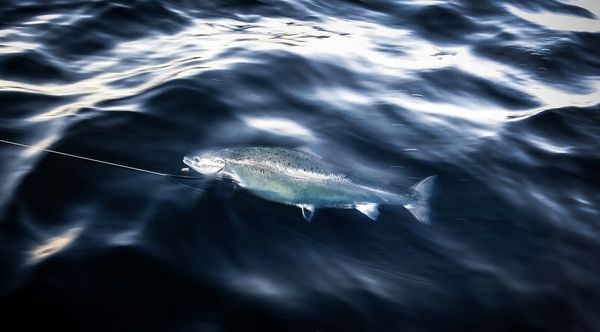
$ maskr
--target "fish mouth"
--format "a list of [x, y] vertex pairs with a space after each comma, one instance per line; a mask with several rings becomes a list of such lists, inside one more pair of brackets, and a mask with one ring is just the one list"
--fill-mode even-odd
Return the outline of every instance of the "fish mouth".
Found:
[[192, 159], [190, 157], [186, 156], [183, 159], [183, 163], [189, 166], [192, 166]]

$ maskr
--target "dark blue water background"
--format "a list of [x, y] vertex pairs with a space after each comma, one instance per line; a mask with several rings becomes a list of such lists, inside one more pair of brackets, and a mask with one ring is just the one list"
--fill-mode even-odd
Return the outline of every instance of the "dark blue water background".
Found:
[[383, 206], [377, 223], [352, 210], [320, 210], [311, 223], [304, 222], [298, 208], [265, 201], [226, 182], [166, 178], [6, 145], [0, 145], [0, 330], [159, 331], [589, 331], [600, 331], [600, 20], [600, 4], [595, 1], [474, 1], [312, 0], [290, 1], [7, 1], [0, 3], [0, 138], [178, 175], [183, 155], [203, 148], [261, 145], [306, 149], [398, 191], [429, 175], [439, 175], [431, 203], [432, 225], [419, 224], [404, 208]]

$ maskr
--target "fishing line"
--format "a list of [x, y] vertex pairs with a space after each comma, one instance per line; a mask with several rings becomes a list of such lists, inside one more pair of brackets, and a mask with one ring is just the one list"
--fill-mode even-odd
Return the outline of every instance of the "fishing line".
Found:
[[68, 153], [50, 149], [39, 147], [34, 146], [16, 142], [4, 140], [0, 139], [0, 143], [10, 144], [11, 145], [28, 148], [68, 157], [74, 158], [107, 165], [131, 170], [155, 175], [168, 177], [172, 178], [191, 179], [199, 179], [204, 178], [197, 176], [190, 176], [165, 173], [135, 167], [111, 162], [101, 160], [83, 156]]

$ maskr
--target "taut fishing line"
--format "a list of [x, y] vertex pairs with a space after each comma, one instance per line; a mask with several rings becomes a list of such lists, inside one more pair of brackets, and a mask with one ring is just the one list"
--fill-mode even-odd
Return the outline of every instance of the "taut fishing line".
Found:
[[34, 146], [17, 142], [4, 140], [0, 139], [0, 143], [3, 143], [16, 146], [33, 149], [63, 156], [74, 158], [107, 165], [131, 170], [161, 176], [172, 178], [189, 179], [201, 179], [204, 177], [194, 176], [178, 175], [176, 174], [164, 173], [135, 167], [111, 162], [78, 155], [68, 153], [50, 149], [39, 147]]

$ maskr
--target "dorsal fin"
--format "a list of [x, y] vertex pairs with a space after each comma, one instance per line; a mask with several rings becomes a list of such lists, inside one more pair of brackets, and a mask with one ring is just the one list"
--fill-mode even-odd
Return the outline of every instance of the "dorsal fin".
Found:
[[295, 148], [294, 149], [294, 150], [308, 154], [318, 159], [322, 159], [321, 156], [318, 155], [314, 152], [307, 146], [303, 146]]

